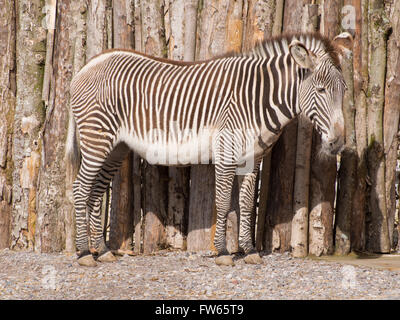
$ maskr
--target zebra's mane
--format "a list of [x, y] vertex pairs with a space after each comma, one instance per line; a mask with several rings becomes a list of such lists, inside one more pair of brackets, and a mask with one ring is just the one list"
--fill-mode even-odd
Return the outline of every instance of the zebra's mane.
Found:
[[316, 33], [290, 33], [277, 36], [265, 39], [257, 43], [253, 49], [246, 53], [243, 53], [244, 55], [259, 54], [266, 51], [266, 50], [276, 52], [275, 45], [276, 47], [276, 43], [284, 43], [288, 45], [294, 40], [298, 40], [304, 44], [308, 49], [317, 54], [321, 52], [321, 49], [324, 53], [328, 54], [332, 61], [335, 66], [340, 67], [340, 64], [337, 47], [333, 44], [331, 40], [324, 36], [319, 33], [315, 32]]

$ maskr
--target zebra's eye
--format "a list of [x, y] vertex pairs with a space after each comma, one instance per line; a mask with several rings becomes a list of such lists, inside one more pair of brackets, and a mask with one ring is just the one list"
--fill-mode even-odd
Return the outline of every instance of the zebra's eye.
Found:
[[326, 92], [325, 88], [321, 87], [317, 87], [316, 89], [318, 93], [322, 94]]

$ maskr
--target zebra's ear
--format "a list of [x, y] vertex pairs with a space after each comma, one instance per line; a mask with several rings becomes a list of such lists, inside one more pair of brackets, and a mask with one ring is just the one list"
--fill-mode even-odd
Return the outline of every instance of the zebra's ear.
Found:
[[304, 44], [297, 40], [293, 40], [289, 46], [289, 51], [292, 57], [295, 61], [301, 68], [313, 70], [315, 67], [315, 58], [316, 58], [313, 53], [308, 50], [304, 45]]
[[337, 51], [338, 56], [341, 64], [343, 57], [349, 57], [351, 54], [353, 47], [353, 39], [352, 35], [348, 32], [343, 32], [335, 37], [332, 41], [338, 50]]

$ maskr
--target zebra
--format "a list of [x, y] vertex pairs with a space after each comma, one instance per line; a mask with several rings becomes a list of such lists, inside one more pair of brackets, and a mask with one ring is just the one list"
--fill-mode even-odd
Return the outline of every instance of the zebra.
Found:
[[251, 237], [251, 214], [253, 210], [256, 178], [263, 155], [270, 150], [282, 132], [283, 128], [299, 115], [308, 118], [322, 137], [323, 144], [322, 151], [333, 156], [342, 151], [344, 144], [344, 122], [342, 110], [342, 101], [346, 86], [340, 67], [340, 51], [334, 42], [317, 33], [300, 33], [277, 37], [260, 41], [250, 52], [229, 54], [205, 61], [185, 62], [153, 57], [133, 50], [117, 49], [108, 50], [94, 57], [73, 77], [70, 87], [70, 104], [74, 119], [70, 123], [66, 151], [71, 160], [80, 152], [80, 168], [72, 187], [76, 217], [76, 242], [79, 265], [95, 266], [96, 262], [89, 249], [89, 241], [98, 253], [97, 261], [106, 262], [117, 260], [105, 244], [101, 224], [101, 199], [108, 185], [129, 151], [132, 150], [151, 163], [170, 166], [179, 166], [215, 162], [215, 200], [217, 215], [214, 245], [218, 253], [215, 260], [216, 264], [233, 265], [233, 259], [225, 247], [226, 217], [230, 207], [232, 186], [235, 174], [244, 175], [239, 197], [240, 219], [239, 234], [239, 246], [245, 255], [245, 263], [263, 263], [260, 255], [254, 248]]

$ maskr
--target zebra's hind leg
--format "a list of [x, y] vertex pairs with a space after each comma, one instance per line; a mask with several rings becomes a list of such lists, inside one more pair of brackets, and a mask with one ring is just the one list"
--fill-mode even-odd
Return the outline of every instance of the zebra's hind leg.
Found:
[[231, 202], [231, 198], [232, 186], [235, 174], [236, 166], [220, 164], [215, 164], [215, 178], [216, 182], [215, 193], [215, 198], [217, 214], [216, 229], [214, 241], [214, 245], [218, 253], [218, 255], [215, 261], [217, 265], [234, 265], [233, 260], [226, 247], [226, 224], [227, 214], [230, 208]]
[[97, 265], [89, 249], [89, 243], [86, 212], [87, 205], [87, 201], [89, 197], [90, 191], [90, 185], [84, 183], [83, 175], [84, 168], [82, 164], [77, 178], [73, 184], [74, 205], [75, 209], [76, 219], [76, 245], [78, 252], [78, 263], [82, 266], [86, 266], [93, 267]]
[[112, 262], [117, 261], [115, 257], [107, 246], [105, 242], [101, 220], [101, 205], [102, 197], [114, 175], [118, 170], [129, 151], [128, 146], [124, 143], [119, 143], [113, 150], [102, 167], [98, 175], [88, 203], [90, 224], [90, 236], [91, 242], [98, 254], [97, 262]]
[[254, 167], [252, 172], [245, 175], [240, 189], [239, 199], [240, 215], [239, 242], [239, 247], [244, 250], [245, 255], [244, 261], [249, 264], [261, 264], [263, 261], [259, 254], [254, 247], [252, 241], [251, 233], [252, 213], [254, 208], [255, 192], [255, 184], [261, 160], [261, 158], [255, 160]]

